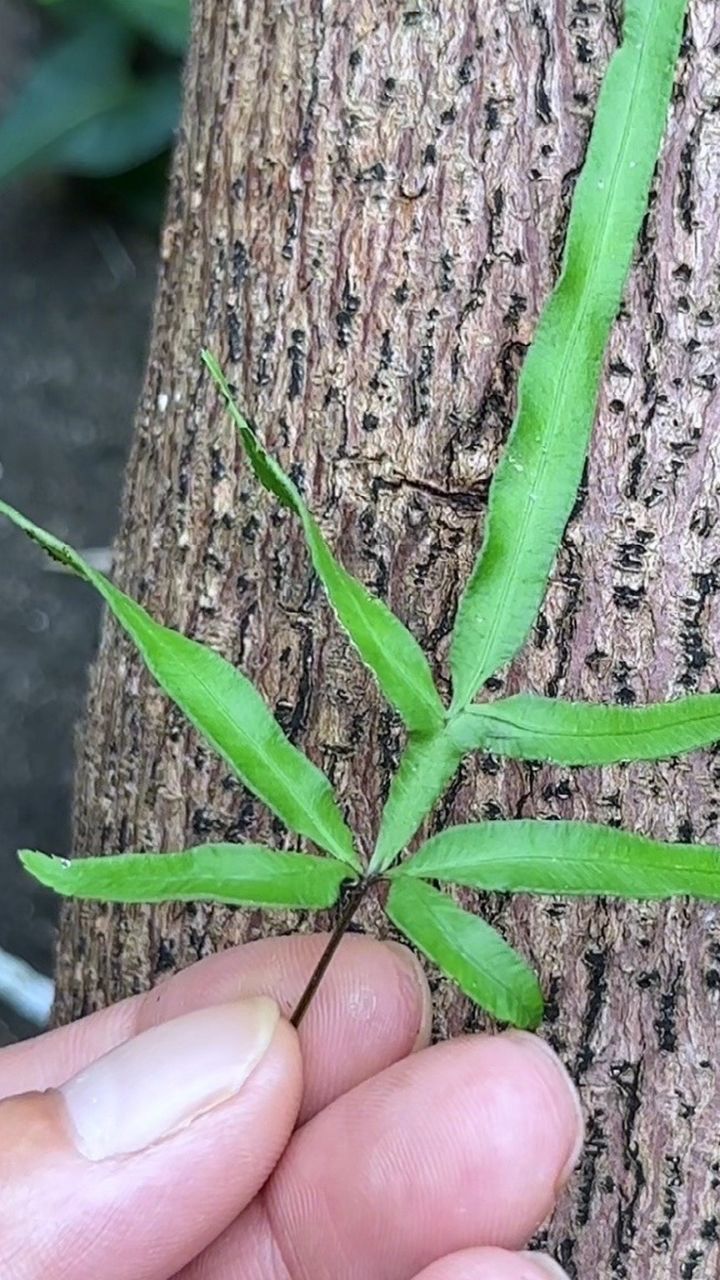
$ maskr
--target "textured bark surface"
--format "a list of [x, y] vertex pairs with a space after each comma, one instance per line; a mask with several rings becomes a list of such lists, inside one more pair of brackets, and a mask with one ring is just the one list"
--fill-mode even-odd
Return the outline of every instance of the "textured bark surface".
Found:
[[[348, 566], [391, 602], [435, 659], [442, 679], [457, 591], [480, 541], [489, 480], [512, 417], [518, 369], [559, 260], [570, 198], [604, 68], [617, 37], [618, 7], [567, 0], [435, 0], [389, 4], [359, 0], [200, 0], [182, 138], [172, 187], [154, 336], [129, 473], [116, 576], [161, 618], [216, 646], [254, 676], [292, 735], [328, 771], [367, 844], [402, 737], [335, 625], [313, 580], [296, 525], [257, 492], [197, 359], [203, 343], [227, 360], [243, 403], [299, 483]], [[720, 17], [714, 0], [691, 0], [687, 36], [654, 200], [609, 355], [588, 475], [535, 632], [505, 687], [632, 703], [716, 687], [719, 677], [720, 494], [715, 363], [720, 327], [717, 269]], [[717, 1032], [720, 991], [720, 914], [710, 907], [517, 900], [484, 905], [539, 968], [549, 1000], [546, 1033], [572, 1068], [582, 1090], [589, 1133], [583, 1165], [548, 1231], [550, 1244], [572, 1276], [710, 1277], [720, 1265]], [[77, 849], [173, 848], [208, 838], [284, 837], [153, 688], [125, 642], [109, 627], [93, 679], [77, 799]], [[592, 817], [671, 839], [720, 839], [720, 769], [712, 751], [665, 764], [579, 771], [470, 761], [433, 821], [526, 815]], [[316, 922], [203, 909], [111, 911], [85, 905], [65, 913], [58, 1014], [65, 1020], [155, 982], [164, 972], [233, 942]], [[480, 1022], [450, 985], [437, 986], [438, 1032], [449, 1035]], [[362, 923], [381, 927], [371, 906]]]

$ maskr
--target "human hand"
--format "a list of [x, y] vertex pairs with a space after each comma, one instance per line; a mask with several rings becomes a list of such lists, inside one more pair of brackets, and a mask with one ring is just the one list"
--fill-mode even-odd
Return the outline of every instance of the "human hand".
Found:
[[204, 960], [154, 989], [72, 1025], [0, 1052], [0, 1271], [9, 1280], [333, 1280], [535, 1280], [563, 1274], [548, 1257], [519, 1252], [551, 1209], [579, 1153], [583, 1129], [576, 1095], [557, 1059], [537, 1038], [521, 1033], [463, 1038], [429, 1048], [430, 997], [422, 972], [407, 950], [351, 934], [345, 939], [297, 1036], [278, 1012], [291, 1010], [325, 942], [321, 936], [268, 939]]

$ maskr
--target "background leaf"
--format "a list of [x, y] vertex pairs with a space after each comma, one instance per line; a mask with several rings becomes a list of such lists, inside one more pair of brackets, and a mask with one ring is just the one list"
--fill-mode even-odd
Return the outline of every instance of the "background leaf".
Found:
[[337, 899], [341, 885], [350, 875], [347, 865], [332, 858], [322, 858], [304, 854], [279, 852], [257, 845], [212, 844], [172, 854], [122, 854], [68, 860], [29, 850], [20, 851], [19, 856], [23, 866], [37, 881], [63, 895], [110, 902], [149, 903], [168, 901], [216, 901], [230, 904], [268, 907], [329, 908]]
[[109, 175], [142, 163], [166, 148], [170, 143], [179, 108], [179, 86], [176, 74], [160, 71], [142, 80], [130, 70], [131, 34], [120, 24], [108, 18], [96, 20], [74, 33], [42, 59], [0, 123], [0, 180], [24, 170], [63, 168], [75, 173]]
[[534, 1028], [542, 1018], [543, 999], [537, 978], [521, 957], [482, 919], [464, 910], [449, 897], [421, 881], [404, 877], [400, 867], [391, 887], [386, 910], [391, 919], [414, 944], [456, 982], [465, 993], [499, 1020], [523, 1028]]
[[600, 705], [527, 695], [518, 695], [469, 709], [457, 718], [452, 727], [453, 739], [466, 750], [483, 749], [511, 758], [549, 761], [572, 766], [609, 764], [633, 760], [657, 760], [707, 746], [720, 739], [720, 694], [692, 695], [665, 703], [635, 707]]
[[127, 23], [171, 53], [179, 55], [183, 53], [188, 42], [190, 29], [190, 0], [105, 0], [105, 4]]
[[[165, 71], [128, 82], [116, 107], [90, 119], [82, 126], [72, 131], [53, 147], [52, 166], [74, 174], [91, 176], [115, 175], [134, 168], [164, 152], [171, 144], [180, 109], [180, 82], [177, 73]], [[44, 156], [43, 167], [48, 167], [48, 157]]]
[[373, 596], [338, 563], [295, 486], [265, 450], [240, 411], [227, 381], [216, 359], [206, 350], [203, 359], [226, 402], [254, 472], [260, 483], [300, 519], [315, 569], [337, 616], [365, 662], [375, 674], [383, 694], [398, 711], [411, 730], [426, 731], [434, 729], [443, 722], [445, 713], [426, 658], [418, 643], [404, 625], [381, 600]]
[[602, 88], [584, 168], [577, 185], [568, 230], [561, 277], [543, 313], [519, 380], [517, 416], [491, 487], [483, 547], [459, 606], [450, 657], [454, 688], [453, 708], [465, 707], [482, 683], [518, 651], [534, 622], [581, 478], [594, 414], [605, 345], [620, 302], [638, 231], [642, 222], [669, 100], [687, 0], [626, 0], [623, 45], [613, 56]]
[[328, 779], [310, 760], [290, 743], [253, 684], [221, 656], [205, 646], [155, 622], [148, 613], [87, 564], [72, 549], [33, 524], [7, 504], [0, 502], [1, 511], [46, 551], [96, 588], [135, 644], [157, 682], [251, 790], [291, 828], [357, 869], [359, 864], [350, 833], [340, 813]]
[[410, 737], [396, 773], [392, 779], [389, 793], [383, 811], [377, 844], [369, 868], [370, 874], [385, 871], [412, 838], [456, 772], [462, 753], [444, 730], [434, 735]]
[[489, 890], [561, 895], [602, 895], [642, 899], [663, 899], [681, 894], [720, 901], [720, 848], [664, 843], [602, 825], [570, 821], [509, 820], [451, 827], [426, 843], [414, 857], [390, 874], [422, 877]]

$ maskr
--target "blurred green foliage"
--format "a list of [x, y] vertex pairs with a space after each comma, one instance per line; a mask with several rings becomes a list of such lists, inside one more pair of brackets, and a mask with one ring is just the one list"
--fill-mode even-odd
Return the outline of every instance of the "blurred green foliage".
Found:
[[179, 114], [181, 63], [189, 32], [189, 0], [39, 0], [58, 27], [56, 39], [41, 56], [0, 121], [0, 181], [30, 171], [61, 172], [92, 181], [94, 193], [147, 223], [159, 218], [165, 185], [167, 155]]

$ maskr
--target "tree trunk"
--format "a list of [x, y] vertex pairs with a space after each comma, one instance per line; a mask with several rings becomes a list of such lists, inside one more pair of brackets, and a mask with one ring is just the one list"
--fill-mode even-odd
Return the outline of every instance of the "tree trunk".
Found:
[[[258, 492], [198, 359], [205, 344], [225, 360], [242, 403], [301, 486], [347, 566], [390, 602], [432, 656], [442, 681], [457, 594], [479, 545], [489, 481], [513, 414], [518, 369], [559, 264], [568, 207], [605, 65], [618, 36], [618, 6], [551, 0], [430, 0], [386, 5], [373, 0], [200, 0], [188, 72], [184, 124], [172, 182], [153, 340], [129, 470], [115, 576], [158, 617], [215, 646], [255, 678], [289, 732], [331, 776], [357, 829], [369, 844], [403, 737], [320, 597], [295, 521]], [[504, 687], [634, 704], [716, 686], [720, 543], [715, 356], [719, 307], [716, 265], [719, 219], [717, 78], [720, 15], [712, 0], [694, 0], [654, 199], [608, 359], [588, 474], [535, 632]], [[572, 1276], [710, 1277], [719, 1266], [717, 1017], [720, 986], [720, 919], [714, 907], [494, 898], [482, 905], [539, 968], [548, 998], [547, 1034], [579, 1080], [589, 1123], [583, 1166], [549, 1229], [549, 1244]], [[169, 849], [208, 839], [286, 838], [156, 690], [116, 627], [107, 626], [93, 677], [78, 777], [76, 839], [78, 850]], [[660, 764], [576, 771], [469, 759], [432, 825], [480, 817], [581, 816], [671, 839], [719, 839], [720, 775], [713, 752]], [[82, 905], [64, 913], [58, 1015], [64, 1021], [154, 983], [164, 972], [240, 940], [318, 924], [316, 919], [200, 907], [121, 910]], [[482, 1021], [450, 984], [436, 983], [437, 1033], [450, 1036]], [[382, 927], [371, 906], [361, 924]]]

